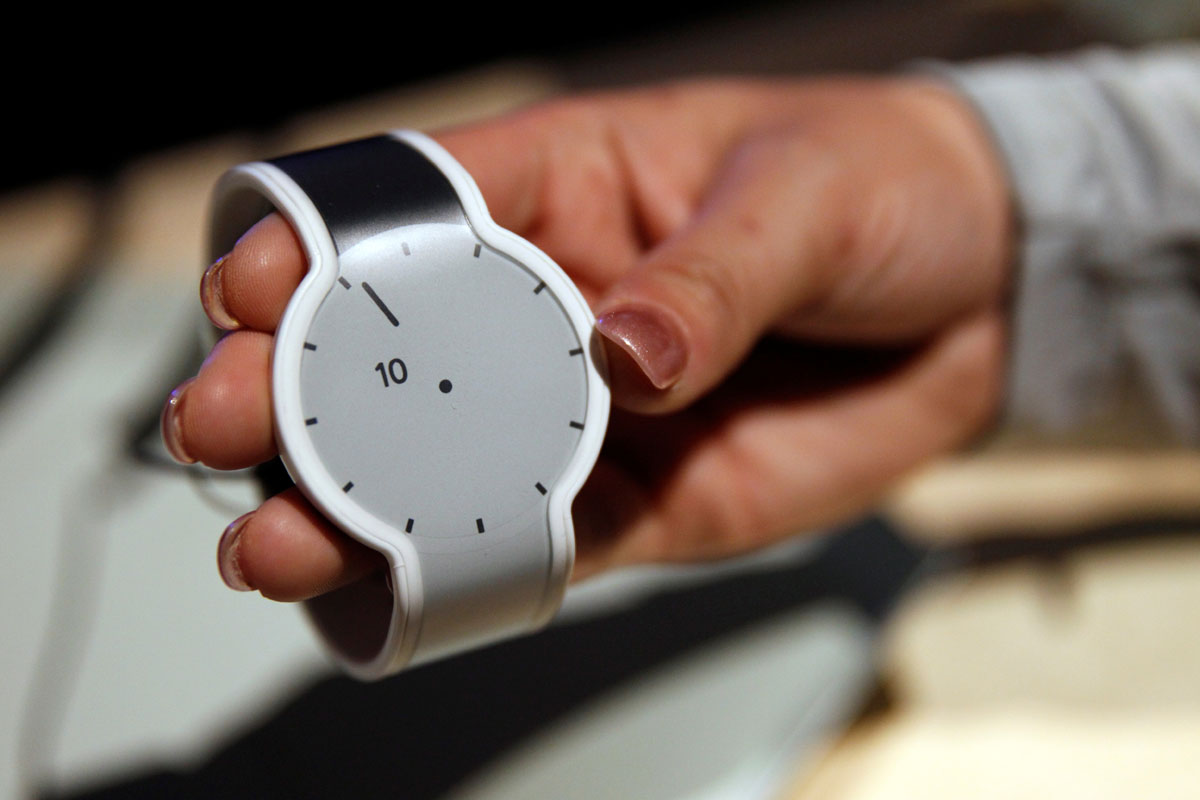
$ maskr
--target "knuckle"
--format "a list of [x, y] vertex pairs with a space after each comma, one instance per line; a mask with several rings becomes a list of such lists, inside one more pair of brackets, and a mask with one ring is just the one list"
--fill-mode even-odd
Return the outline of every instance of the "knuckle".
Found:
[[683, 258], [674, 258], [662, 265], [659, 274], [669, 285], [669, 290], [680, 298], [703, 330], [712, 330], [715, 335], [735, 335], [745, 327], [748, 318], [749, 270], [710, 253], [697, 253]]

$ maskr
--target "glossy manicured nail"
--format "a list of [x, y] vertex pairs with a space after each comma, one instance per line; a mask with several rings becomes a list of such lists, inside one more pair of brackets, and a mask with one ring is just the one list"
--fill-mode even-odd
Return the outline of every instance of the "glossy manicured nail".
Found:
[[675, 323], [659, 311], [644, 307], [625, 307], [601, 314], [596, 323], [600, 333], [623, 350], [635, 361], [652, 384], [660, 390], [669, 388], [679, 380], [687, 364], [688, 352], [681, 333]]
[[197, 460], [187, 452], [182, 443], [182, 434], [181, 413], [187, 390], [196, 379], [192, 378], [182, 383], [172, 391], [165, 404], [160, 419], [160, 427], [162, 440], [166, 449], [173, 459], [182, 464], [194, 464]]
[[229, 254], [220, 258], [207, 268], [202, 278], [200, 286], [200, 295], [203, 307], [211, 322], [219, 328], [226, 330], [233, 330], [242, 327], [240, 323], [227, 309], [224, 302], [222, 272]]
[[254, 512], [250, 512], [235, 519], [225, 530], [219, 542], [218, 549], [218, 568], [222, 579], [229, 588], [242, 592], [254, 590], [246, 581], [239, 566], [238, 553], [241, 533]]

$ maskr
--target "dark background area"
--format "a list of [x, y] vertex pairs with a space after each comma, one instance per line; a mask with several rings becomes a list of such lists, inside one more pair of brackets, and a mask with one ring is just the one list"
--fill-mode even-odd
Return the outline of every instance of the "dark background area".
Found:
[[573, 89], [626, 84], [700, 73], [790, 73], [830, 70], [888, 69], [919, 57], [959, 59], [1018, 50], [1044, 53], [1114, 36], [1050, 3], [961, 0], [820, 0], [644, 3], [617, 0], [602, 4], [563, 4], [537, 14], [528, 5], [394, 4], [366, 11], [342, 4], [324, 4], [306, 12], [281, 8], [162, 5], [137, 14], [121, 10], [70, 12], [61, 7], [25, 9], [32, 17], [8, 27], [8, 46], [1, 58], [8, 101], [4, 137], [9, 152], [0, 175], [0, 191], [76, 173], [103, 178], [137, 155], [232, 131], [267, 130], [301, 111], [501, 60], [533, 60], [551, 65]]

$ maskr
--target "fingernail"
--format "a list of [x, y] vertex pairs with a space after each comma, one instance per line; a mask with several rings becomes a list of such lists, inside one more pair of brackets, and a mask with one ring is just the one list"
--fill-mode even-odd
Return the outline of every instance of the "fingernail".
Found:
[[219, 328], [226, 330], [233, 330], [242, 327], [240, 323], [227, 309], [224, 302], [222, 271], [230, 254], [226, 254], [216, 261], [205, 270], [200, 286], [200, 295], [203, 307], [211, 322]]
[[234, 590], [244, 592], [254, 590], [244, 578], [238, 562], [238, 550], [242, 531], [254, 512], [250, 512], [235, 519], [224, 531], [218, 545], [218, 568], [222, 579], [227, 586]]
[[197, 460], [184, 449], [182, 442], [182, 434], [181, 413], [187, 390], [195, 379], [191, 378], [181, 384], [172, 391], [165, 404], [160, 419], [160, 427], [162, 440], [166, 449], [173, 459], [182, 464], [194, 464]]
[[599, 332], [623, 350], [635, 361], [652, 384], [659, 389], [667, 389], [679, 380], [687, 364], [688, 354], [683, 337], [676, 324], [659, 311], [644, 307], [625, 307], [601, 314], [596, 322]]

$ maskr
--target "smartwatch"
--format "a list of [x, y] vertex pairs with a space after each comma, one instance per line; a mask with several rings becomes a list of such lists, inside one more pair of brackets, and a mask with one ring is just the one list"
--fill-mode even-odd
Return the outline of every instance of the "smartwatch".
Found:
[[594, 465], [608, 423], [609, 393], [593, 315], [578, 289], [548, 255], [493, 221], [472, 178], [441, 146], [419, 132], [400, 132], [235, 167], [221, 178], [214, 192], [210, 244], [213, 257], [229, 252], [238, 237], [273, 209], [288, 219], [303, 245], [310, 266], [279, 322], [271, 365], [274, 423], [281, 457], [296, 485], [323, 515], [346, 534], [384, 555], [387, 571], [308, 601], [307, 612], [332, 655], [354, 676], [373, 680], [418, 663], [540, 628], [559, 608], [574, 560], [571, 503]]

